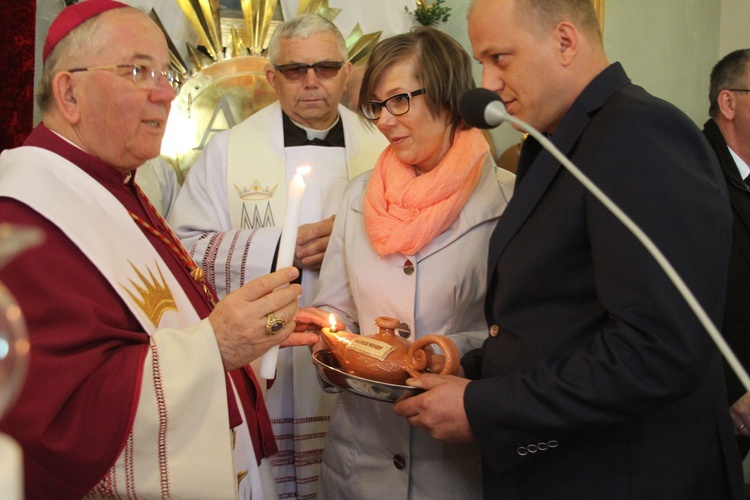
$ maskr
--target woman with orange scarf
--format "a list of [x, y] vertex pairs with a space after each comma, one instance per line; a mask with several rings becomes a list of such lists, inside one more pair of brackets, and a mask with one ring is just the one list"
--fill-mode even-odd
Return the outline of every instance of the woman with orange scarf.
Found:
[[[436, 29], [422, 28], [381, 41], [372, 53], [362, 81], [359, 102], [364, 117], [374, 123], [390, 144], [379, 157], [374, 169], [350, 181], [340, 206], [321, 272], [321, 290], [313, 305], [332, 311], [353, 333], [374, 334], [374, 319], [383, 315], [398, 318], [402, 323], [398, 333], [412, 341], [429, 334], [449, 335], [462, 353], [481, 344], [488, 332], [483, 316], [488, 240], [511, 195], [515, 176], [496, 167], [482, 132], [467, 127], [458, 114], [459, 97], [474, 86], [469, 56], [456, 41]], [[392, 405], [344, 392], [339, 395], [327, 437], [317, 495], [323, 499], [442, 498], [482, 498], [480, 453], [475, 444], [450, 445], [440, 442], [393, 413]]]

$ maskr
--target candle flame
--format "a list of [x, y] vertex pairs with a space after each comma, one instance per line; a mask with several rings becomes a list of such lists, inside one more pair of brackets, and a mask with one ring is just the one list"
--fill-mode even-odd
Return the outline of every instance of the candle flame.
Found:
[[337, 331], [336, 325], [337, 323], [335, 318], [333, 314], [331, 313], [329, 316], [330, 330], [333, 334], [334, 333]]
[[311, 167], [309, 166], [299, 166], [301, 167], [297, 167], [296, 172], [299, 175], [304, 175], [308, 174], [311, 170]]

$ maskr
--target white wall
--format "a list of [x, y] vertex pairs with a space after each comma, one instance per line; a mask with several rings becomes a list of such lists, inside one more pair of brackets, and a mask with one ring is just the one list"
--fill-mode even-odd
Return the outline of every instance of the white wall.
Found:
[[719, 41], [721, 0], [608, 0], [605, 10], [605, 48], [611, 60], [622, 62], [633, 82], [644, 87], [651, 93], [672, 102], [701, 126], [708, 117], [708, 77], [712, 66], [719, 59]]
[[741, 49], [750, 48], [750, 33], [747, 28], [750, 22], [750, 0], [721, 0], [721, 6], [719, 44], [720, 54], [723, 56], [734, 50]]

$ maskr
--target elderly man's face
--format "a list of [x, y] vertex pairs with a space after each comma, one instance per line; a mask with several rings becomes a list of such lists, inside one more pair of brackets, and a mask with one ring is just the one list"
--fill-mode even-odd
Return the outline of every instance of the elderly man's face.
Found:
[[[114, 70], [102, 70], [71, 73], [75, 83], [74, 90], [80, 119], [72, 125], [78, 142], [90, 153], [123, 170], [132, 170], [146, 161], [159, 155], [167, 119], [175, 92], [165, 78], [135, 83], [129, 68]], [[102, 42], [100, 50], [80, 58], [81, 66], [89, 67], [109, 65], [137, 65], [147, 67], [158, 72], [170, 68], [169, 54], [165, 38], [157, 26], [143, 13], [129, 9], [117, 9], [101, 14], [99, 34]]]
[[[338, 115], [337, 107], [345, 90], [348, 77], [351, 68], [350, 64], [346, 62], [333, 78], [321, 78], [310, 68], [304, 78], [295, 81], [290, 79], [280, 71], [270, 68], [266, 73], [266, 77], [275, 90], [283, 110], [293, 120], [305, 126], [316, 129], [326, 129], [331, 125]], [[342, 62], [342, 58], [335, 35], [325, 32], [320, 32], [303, 39], [281, 39], [278, 60], [274, 62], [278, 66], [296, 63], [311, 64], [326, 61]]]

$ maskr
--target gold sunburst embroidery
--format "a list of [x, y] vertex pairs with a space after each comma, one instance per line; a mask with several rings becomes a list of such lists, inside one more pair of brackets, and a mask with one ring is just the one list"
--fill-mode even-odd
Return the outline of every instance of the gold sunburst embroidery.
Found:
[[137, 275], [139, 282], [129, 278], [128, 280], [134, 288], [137, 294], [132, 291], [125, 285], [121, 283], [120, 284], [143, 312], [147, 316], [154, 326], [158, 325], [164, 313], [170, 310], [178, 311], [177, 305], [169, 288], [166, 283], [159, 265], [155, 262], [159, 277], [158, 281], [152, 270], [146, 266], [150, 279], [137, 269], [135, 265], [128, 260], [129, 263]]

